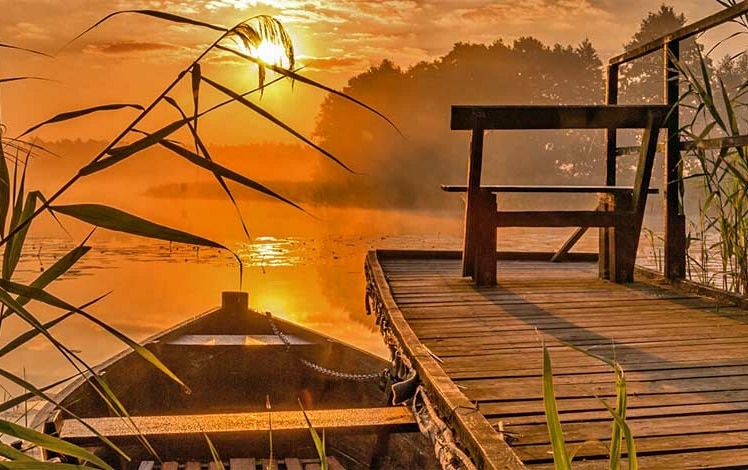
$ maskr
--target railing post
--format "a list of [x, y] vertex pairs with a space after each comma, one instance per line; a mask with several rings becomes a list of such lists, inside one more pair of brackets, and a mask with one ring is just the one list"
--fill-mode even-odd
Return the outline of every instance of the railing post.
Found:
[[480, 190], [485, 127], [482, 111], [474, 111], [474, 121], [470, 149], [467, 180], [467, 202], [465, 216], [465, 228], [463, 254], [463, 276], [474, 276], [476, 265], [476, 231], [480, 223], [477, 219], [480, 215], [481, 199]]
[[[617, 139], [617, 130], [609, 127], [606, 131], [606, 159], [604, 173], [605, 185], [610, 186], [616, 186], [616, 181], [617, 157], [616, 155]], [[600, 228], [599, 233], [599, 277], [602, 279], [610, 279], [610, 245], [611, 233], [609, 228]], [[606, 92], [606, 104], [611, 105], [618, 104], [618, 76], [619, 68], [618, 64], [610, 64], [607, 69]], [[601, 207], [598, 209], [605, 210], [602, 206], [606, 203], [601, 201]]]
[[682, 183], [679, 142], [679, 74], [674, 62], [680, 59], [680, 49], [678, 41], [665, 42], [663, 49], [664, 55], [663, 61], [664, 65], [665, 88], [664, 92], [665, 104], [671, 108], [666, 123], [666, 128], [664, 186], [664, 227], [665, 231], [664, 262], [664, 276], [670, 280], [679, 280], [685, 278], [686, 256], [685, 218], [680, 196], [680, 190]]

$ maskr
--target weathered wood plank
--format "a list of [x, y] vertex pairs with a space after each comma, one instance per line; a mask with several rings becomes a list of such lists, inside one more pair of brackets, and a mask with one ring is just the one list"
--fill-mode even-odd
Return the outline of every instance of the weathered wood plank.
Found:
[[646, 126], [648, 116], [653, 113], [664, 117], [668, 108], [662, 105], [596, 105], [574, 106], [542, 105], [509, 105], [487, 106], [458, 105], [451, 107], [451, 130], [473, 130], [476, 113], [481, 113], [483, 129], [525, 130], [534, 129], [577, 129], [642, 128]]
[[[497, 430], [499, 421], [517, 452], [531, 468], [545, 468], [551, 461], [542, 397], [542, 356], [537, 336], [544, 336], [551, 352], [558, 405], [570, 447], [595, 439], [604, 442], [610, 438], [611, 418], [598, 399], [614, 402], [615, 382], [609, 366], [552, 340], [563, 339], [609, 359], [617, 359], [625, 368], [629, 393], [628, 418], [640, 445], [640, 459], [649, 463], [645, 468], [710, 468], [711, 458], [733, 468], [748, 467], [748, 455], [729, 458], [728, 449], [745, 448], [748, 417], [748, 311], [707, 298], [676, 291], [646, 282], [623, 286], [595, 279], [596, 272], [588, 267], [512, 261], [499, 263], [499, 286], [476, 289], [459, 276], [456, 262], [443, 259], [433, 265], [427, 258], [397, 260], [392, 253], [382, 265], [389, 281], [381, 279], [419, 348], [424, 347], [457, 388]], [[606, 449], [586, 445], [575, 460], [575, 468], [607, 468]], [[672, 462], [672, 466], [661, 466], [659, 462]]]
[[[492, 193], [510, 192], [519, 193], [587, 193], [591, 194], [602, 193], [616, 194], [621, 193], [632, 192], [634, 188], [631, 186], [574, 186], [570, 185], [566, 186], [540, 185], [481, 185], [479, 189]], [[467, 192], [468, 185], [446, 185], [441, 185], [441, 189], [446, 192]], [[649, 194], [656, 194], [660, 191], [655, 188], [649, 188]]]
[[229, 470], [256, 470], [256, 464], [254, 458], [231, 458], [229, 461]]
[[302, 464], [301, 463], [299, 459], [293, 458], [286, 458], [284, 461], [287, 470], [303, 470]]
[[[111, 438], [135, 438], [141, 435], [172, 435], [176, 434], [189, 435], [209, 433], [265, 433], [269, 432], [267, 412], [160, 416], [134, 416], [130, 418], [136, 427], [131, 426], [128, 421], [120, 418], [91, 418], [86, 421], [103, 435]], [[385, 427], [395, 430], [413, 430], [417, 428], [411, 411], [404, 407], [371, 408], [326, 410], [309, 410], [305, 412], [316, 427], [330, 429], [346, 429], [371, 430]], [[308, 425], [302, 412], [290, 411], [272, 411], [272, 432], [281, 432], [289, 430], [306, 430]], [[94, 443], [99, 439], [96, 435], [76, 420], [65, 420], [60, 432], [63, 439], [78, 443]]]

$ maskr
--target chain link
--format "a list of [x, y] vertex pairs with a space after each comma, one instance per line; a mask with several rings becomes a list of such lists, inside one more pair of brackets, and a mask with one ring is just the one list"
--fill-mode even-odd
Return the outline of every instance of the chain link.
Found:
[[[387, 377], [389, 373], [388, 368], [380, 372], [364, 374], [355, 374], [342, 372], [327, 368], [301, 357], [294, 355], [300, 362], [311, 369], [321, 374], [336, 378], [341, 379], [359, 382], [363, 382], [379, 380]], [[275, 335], [279, 337], [286, 346], [288, 352], [290, 351], [291, 343], [286, 334], [279, 329], [274, 321], [270, 312], [266, 312], [266, 316], [271, 327]]]

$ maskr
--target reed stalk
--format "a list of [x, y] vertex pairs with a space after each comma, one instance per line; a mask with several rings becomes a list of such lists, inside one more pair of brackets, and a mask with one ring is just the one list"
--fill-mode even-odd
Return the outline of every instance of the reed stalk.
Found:
[[[111, 13], [72, 40], [77, 40], [113, 17], [124, 14], [145, 15], [159, 20], [213, 30], [220, 33], [219, 37], [171, 81], [148, 106], [126, 103], [109, 104], [62, 113], [32, 127], [17, 137], [7, 137], [5, 126], [0, 123], [0, 250], [3, 254], [0, 278], [0, 327], [4, 319], [12, 317], [28, 324], [29, 330], [0, 344], [0, 358], [19, 349], [38, 336], [46, 338], [78, 373], [60, 382], [44, 387], [38, 387], [4, 369], [0, 369], [0, 376], [27, 391], [0, 404], [0, 413], [35, 397], [60, 406], [47, 392], [52, 388], [80, 376], [86, 377], [114, 415], [128, 418], [127, 411], [111, 391], [105, 379], [94, 372], [88, 364], [55, 337], [49, 329], [73, 316], [83, 317], [117, 338], [189, 392], [188, 387], [154, 355], [122, 333], [84, 310], [106, 296], [100, 296], [82, 306], [74, 306], [50, 293], [46, 288], [66, 273], [90, 250], [89, 237], [27, 284], [17, 283], [15, 274], [30, 226], [44, 212], [74, 218], [97, 227], [155, 239], [230, 250], [221, 244], [195, 234], [164, 226], [114, 208], [97, 204], [57, 205], [56, 201], [82, 178], [89, 177], [125, 160], [141, 151], [156, 145], [162, 146], [195, 166], [211, 173], [234, 206], [248, 238], [249, 232], [227, 181], [231, 181], [304, 211], [301, 207], [267, 187], [214, 161], [198, 131], [199, 119], [231, 103], [239, 103], [250, 112], [258, 114], [314, 148], [338, 165], [351, 171], [343, 162], [247, 98], [285, 77], [341, 96], [389, 120], [362, 102], [300, 75], [294, 69], [293, 43], [283, 25], [273, 18], [260, 14], [229, 28], [154, 10], [131, 10]], [[137, 109], [139, 113], [124, 130], [87, 164], [50, 196], [25, 188], [29, 156], [44, 149], [23, 139], [39, 128], [92, 115], [126, 108]], [[238, 92], [204, 75], [200, 63], [211, 54], [229, 52], [258, 68], [258, 87], [246, 92]], [[66, 442], [0, 418], [0, 432], [78, 460], [94, 468], [111, 469], [108, 464], [89, 452]], [[265, 63], [228, 45], [232, 40], [248, 49], [256, 47], [263, 41], [270, 41], [283, 47], [289, 59], [289, 69]], [[62, 468], [57, 464], [41, 462], [0, 442], [0, 455], [6, 459], [1, 465], [16, 468]], [[161, 106], [177, 109], [180, 118], [154, 131], [144, 132], [136, 127]], [[65, 313], [46, 323], [41, 323], [25, 305], [32, 300], [60, 309]], [[189, 106], [179, 104], [169, 93], [185, 80], [190, 80], [192, 92], [191, 113], [185, 111]], [[200, 89], [206, 85], [226, 96], [226, 100], [206, 109], [200, 109]], [[178, 143], [175, 133], [186, 130], [194, 146], [194, 151]], [[0, 49], [40, 55], [47, 54], [0, 42]], [[116, 451], [126, 461], [128, 456], [105, 437], [97, 433], [102, 442]], [[39, 77], [0, 77], [0, 83], [10, 83]], [[217, 451], [206, 435], [207, 442], [216, 463], [221, 463]], [[278, 73], [278, 78], [266, 82], [266, 68]], [[156, 452], [142, 436], [142, 443], [158, 458]], [[239, 283], [242, 284], [242, 264], [239, 260]], [[324, 433], [320, 441], [324, 453]]]

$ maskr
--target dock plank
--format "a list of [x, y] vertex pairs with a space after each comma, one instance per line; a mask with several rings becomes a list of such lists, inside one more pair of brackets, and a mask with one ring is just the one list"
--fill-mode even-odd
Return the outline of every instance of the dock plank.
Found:
[[[430, 395], [438, 395], [446, 380], [463, 395], [449, 400], [467, 400], [500, 438], [505, 437], [515, 455], [529, 468], [549, 468], [553, 466], [542, 398], [542, 337], [551, 353], [558, 406], [566, 438], [572, 447], [593, 440], [604, 442], [610, 439], [612, 419], [600, 400], [615, 401], [614, 373], [606, 363], [568, 347], [567, 343], [621, 364], [626, 372], [628, 395], [628, 420], [638, 444], [641, 468], [748, 468], [748, 370], [748, 312], [729, 303], [678, 290], [654, 282], [612, 283], [598, 279], [596, 263], [500, 260], [497, 267], [498, 286], [475, 288], [469, 280], [461, 277], [460, 259], [391, 251], [380, 257], [373, 251], [367, 258], [368, 283], [382, 330], [416, 368]], [[574, 468], [608, 468], [606, 447], [585, 445], [580, 449]], [[453, 424], [458, 440], [474, 454], [481, 452], [480, 441], [487, 438], [483, 424], [477, 432]], [[441, 407], [446, 422], [451, 422], [450, 408]], [[437, 377], [441, 385], [427, 383]]]

